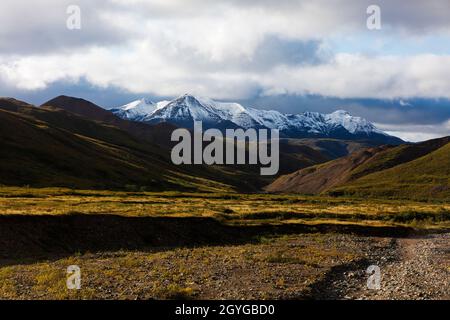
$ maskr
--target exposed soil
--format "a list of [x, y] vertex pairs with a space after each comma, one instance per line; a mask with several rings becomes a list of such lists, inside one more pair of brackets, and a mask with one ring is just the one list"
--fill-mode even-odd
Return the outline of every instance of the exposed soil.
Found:
[[[305, 225], [263, 226], [228, 226], [212, 219], [198, 218], [129, 218], [113, 216], [74, 215], [61, 217], [28, 217], [10, 216], [0, 217], [0, 298], [7, 299], [239, 299], [450, 299], [450, 233], [419, 235], [408, 228], [382, 228], [354, 226], [325, 225], [313, 227]], [[72, 264], [79, 265], [82, 271], [82, 291], [68, 291], [66, 287], [67, 267]], [[381, 290], [368, 289], [366, 269], [375, 264], [381, 269]]]
[[281, 177], [265, 188], [266, 191], [271, 192], [299, 193], [310, 194], [319, 194], [341, 184], [345, 183], [350, 179], [352, 170], [368, 161], [378, 153], [386, 149], [388, 147], [377, 147], [359, 151], [346, 157], [341, 158], [316, 167], [309, 167]]
[[261, 224], [256, 226], [240, 225], [228, 225], [211, 218], [167, 218], [145, 217], [125, 217], [112, 215], [74, 214], [55, 216], [30, 216], [20, 215], [0, 216], [0, 265], [14, 263], [18, 260], [25, 260], [30, 262], [70, 256], [77, 253], [125, 250], [152, 250], [156, 247], [188, 247], [206, 245], [216, 245], [239, 244], [254, 242], [258, 237], [277, 234], [302, 234], [319, 232], [323, 233], [336, 232], [359, 235], [404, 237], [415, 232], [412, 228], [404, 227], [370, 227], [354, 225], [323, 224], [314, 226], [302, 224], [268, 225]]

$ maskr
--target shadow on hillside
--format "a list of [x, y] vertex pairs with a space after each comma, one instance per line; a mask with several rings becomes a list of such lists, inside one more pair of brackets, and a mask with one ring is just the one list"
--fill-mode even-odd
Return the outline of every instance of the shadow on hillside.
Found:
[[125, 250], [137, 250], [146, 251], [165, 250], [176, 247], [182, 247], [227, 245], [257, 242], [259, 236], [265, 236], [281, 234], [296, 234], [320, 232], [328, 232], [351, 233], [368, 236], [387, 236], [396, 237], [411, 236], [413, 229], [393, 227], [366, 227], [360, 226], [324, 224], [315, 226], [300, 224], [245, 226], [230, 226], [211, 218], [184, 218], [126, 217], [111, 215], [81, 215], [47, 216], [30, 216], [18, 215], [0, 216], [0, 266], [22, 263], [32, 263], [38, 261], [58, 259], [79, 253]]

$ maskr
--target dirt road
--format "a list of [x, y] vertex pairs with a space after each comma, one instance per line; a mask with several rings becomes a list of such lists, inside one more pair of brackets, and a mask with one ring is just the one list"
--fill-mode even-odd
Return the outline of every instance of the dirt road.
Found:
[[[392, 239], [389, 246], [384, 247], [368, 252], [366, 258], [358, 263], [331, 272], [328, 278], [316, 288], [315, 298], [322, 299], [386, 299], [450, 299], [450, 233], [445, 234], [431, 235], [424, 237]], [[368, 289], [367, 282], [369, 276], [366, 272], [366, 268], [370, 265], [377, 265], [380, 269], [380, 289]]]

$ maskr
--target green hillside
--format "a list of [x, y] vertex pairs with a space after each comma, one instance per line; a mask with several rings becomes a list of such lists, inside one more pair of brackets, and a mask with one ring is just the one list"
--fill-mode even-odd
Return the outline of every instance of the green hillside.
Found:
[[264, 189], [269, 192], [313, 194], [350, 195], [366, 196], [426, 198], [444, 198], [449, 197], [449, 193], [450, 147], [450, 138], [446, 137], [415, 144], [407, 144], [395, 147], [385, 146], [357, 151], [348, 156], [304, 169], [280, 177]]
[[354, 180], [372, 173], [391, 168], [404, 163], [417, 159], [430, 153], [444, 146], [450, 142], [450, 138], [444, 137], [445, 138], [435, 139], [419, 143], [402, 145], [392, 148], [386, 148], [377, 153], [368, 161], [359, 166], [351, 172], [350, 180]]
[[431, 198], [450, 198], [450, 145], [448, 142], [446, 145], [424, 156], [412, 161], [384, 170], [367, 175], [345, 185], [334, 189], [330, 193], [335, 195], [340, 194], [366, 196], [405, 198], [418, 198], [422, 199]]
[[230, 188], [225, 185], [208, 179], [208, 171], [198, 177], [183, 169], [172, 165], [166, 155], [167, 153], [158, 146], [143, 142], [116, 127], [89, 120], [63, 110], [51, 108], [38, 108], [13, 99], [0, 99], [0, 178], [1, 185], [21, 186], [26, 185], [38, 187], [104, 188], [163, 190], [221, 190]]

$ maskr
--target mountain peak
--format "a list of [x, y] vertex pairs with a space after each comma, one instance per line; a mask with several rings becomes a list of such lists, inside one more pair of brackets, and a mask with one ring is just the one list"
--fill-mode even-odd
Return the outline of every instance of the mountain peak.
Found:
[[189, 107], [190, 106], [204, 106], [209, 105], [214, 103], [213, 101], [207, 98], [197, 96], [187, 93], [186, 93], [173, 100], [173, 101], [169, 103], [172, 104], [172, 102], [177, 103], [182, 103]]
[[170, 102], [166, 101], [161, 101], [156, 103], [151, 100], [147, 98], [142, 98], [131, 102], [123, 106], [109, 110], [123, 119], [136, 121], [141, 122], [145, 122], [149, 116], [150, 116], [155, 112], [160, 109], [166, 106]]
[[139, 99], [140, 102], [147, 104], [154, 104], [154, 103], [151, 99], [143, 97], [144, 98]]
[[116, 118], [110, 112], [99, 106], [91, 102], [81, 98], [72, 97], [63, 95], [57, 97], [46, 102], [41, 105], [41, 107], [55, 107], [93, 120], [99, 121], [103, 121], [110, 120]]
[[174, 100], [177, 101], [183, 100], [192, 101], [199, 101], [199, 99], [195, 96], [187, 93], [182, 95], [176, 99]]
[[61, 109], [65, 109], [67, 111], [73, 112], [77, 110], [81, 110], [85, 109], [94, 110], [98, 112], [102, 112], [105, 111], [103, 108], [87, 100], [80, 98], [63, 95], [60, 95], [42, 104], [41, 107], [45, 106], [49, 106], [56, 107]]
[[150, 106], [154, 105], [154, 102], [149, 99], [145, 98], [141, 98], [141, 99], [136, 100], [129, 103], [120, 108], [124, 110], [130, 110], [135, 109], [139, 107], [150, 105]]
[[93, 103], [87, 100], [81, 98], [64, 95], [60, 95], [50, 100], [43, 104], [44, 105], [52, 105], [47, 103], [50, 103], [48, 102], [59, 103], [78, 103], [81, 105], [85, 106], [89, 105], [90, 106], [94, 105]]
[[341, 110], [337, 110], [331, 113], [332, 115], [347, 116], [351, 116], [351, 115], [348, 111], [340, 109]]

